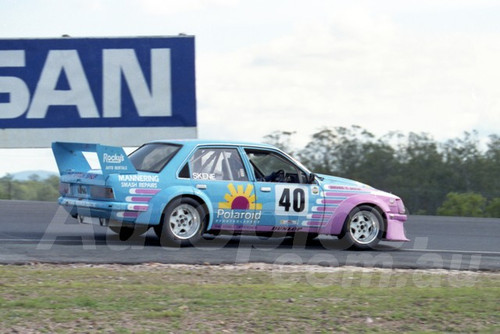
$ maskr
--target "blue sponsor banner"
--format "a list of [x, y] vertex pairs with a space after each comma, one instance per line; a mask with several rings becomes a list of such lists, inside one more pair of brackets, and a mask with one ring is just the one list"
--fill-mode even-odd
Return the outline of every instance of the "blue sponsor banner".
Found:
[[161, 127], [174, 128], [196, 128], [196, 118], [194, 36], [177, 36], [173, 37], [106, 38], [11, 39], [0, 39], [0, 129], [105, 128], [156, 128]]

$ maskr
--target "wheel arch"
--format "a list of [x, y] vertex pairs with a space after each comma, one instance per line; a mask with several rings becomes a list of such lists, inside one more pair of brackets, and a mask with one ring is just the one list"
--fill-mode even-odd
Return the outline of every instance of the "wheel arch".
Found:
[[192, 187], [172, 187], [163, 190], [152, 199], [150, 203], [150, 209], [146, 216], [142, 219], [151, 226], [160, 225], [163, 219], [165, 210], [172, 201], [184, 198], [190, 198], [196, 201], [202, 205], [209, 218], [208, 224], [210, 222], [210, 218], [212, 215], [212, 208], [206, 203], [210, 203], [209, 198], [203, 193], [195, 190], [195, 192]]
[[193, 200], [203, 207], [205, 213], [206, 213], [205, 217], [202, 217], [202, 219], [208, 219], [207, 224], [205, 224], [205, 229], [207, 230], [209, 226], [210, 223], [211, 211], [209, 207], [206, 203], [201, 197], [196, 194], [180, 194], [170, 199], [169, 202], [164, 205], [161, 215], [159, 223], [160, 224], [162, 223], [164, 218], [165, 212], [169, 204], [173, 203], [175, 201], [181, 201], [186, 198], [192, 199]]
[[[369, 203], [361, 203], [354, 207], [351, 211], [362, 206], [368, 206], [376, 210], [381, 216], [382, 217], [384, 226], [382, 227], [381, 227], [383, 235], [384, 239], [385, 238], [387, 227], [388, 222], [387, 221], [387, 215], [385, 211], [378, 205], [371, 202], [367, 202]], [[346, 218], [345, 218], [343, 226], [346, 224], [349, 217], [350, 211]]]
[[363, 206], [369, 206], [377, 210], [383, 218], [384, 226], [384, 237], [387, 229], [387, 215], [386, 213], [389, 209], [386, 203], [379, 199], [363, 195], [358, 195], [350, 198], [345, 201], [335, 210], [333, 215], [321, 230], [320, 234], [339, 235], [341, 234], [344, 226], [350, 214], [355, 208]]

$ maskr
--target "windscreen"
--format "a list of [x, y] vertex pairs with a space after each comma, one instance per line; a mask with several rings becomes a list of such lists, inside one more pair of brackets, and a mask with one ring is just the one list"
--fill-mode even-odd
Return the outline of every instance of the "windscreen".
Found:
[[130, 154], [129, 158], [136, 170], [140, 171], [151, 172], [157, 172], [161, 171], [174, 156], [181, 147], [178, 145], [159, 143], [153, 143], [151, 144], [147, 144], [142, 146], [138, 149]]

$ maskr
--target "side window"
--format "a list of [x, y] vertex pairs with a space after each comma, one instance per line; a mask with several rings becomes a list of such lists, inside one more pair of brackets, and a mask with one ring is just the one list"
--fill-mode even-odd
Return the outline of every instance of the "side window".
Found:
[[181, 178], [190, 178], [190, 174], [189, 163], [186, 163], [183, 167], [179, 173], [178, 177]]
[[244, 151], [246, 152], [254, 171], [256, 179], [261, 182], [299, 183], [305, 183], [306, 179], [305, 174], [294, 164], [283, 156], [273, 152], [249, 149]]
[[197, 180], [207, 180], [248, 181], [248, 177], [246, 174], [245, 169], [240, 156], [237, 150], [232, 148], [199, 148], [193, 155], [190, 160], [190, 164], [191, 178]]

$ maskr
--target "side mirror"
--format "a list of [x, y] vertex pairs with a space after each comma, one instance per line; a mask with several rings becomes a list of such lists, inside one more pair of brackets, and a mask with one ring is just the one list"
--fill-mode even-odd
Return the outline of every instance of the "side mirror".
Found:
[[310, 175], [309, 173], [307, 180], [308, 184], [312, 184], [315, 183], [316, 178], [316, 174], [315, 173], [311, 173]]

